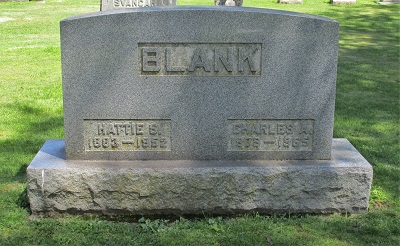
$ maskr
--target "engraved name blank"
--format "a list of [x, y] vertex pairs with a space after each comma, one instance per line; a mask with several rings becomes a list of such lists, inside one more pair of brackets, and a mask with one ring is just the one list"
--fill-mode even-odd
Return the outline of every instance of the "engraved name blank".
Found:
[[168, 44], [139, 44], [139, 62], [141, 66], [141, 73], [147, 75], [186, 75], [209, 76], [249, 76], [260, 75], [261, 71], [261, 44], [215, 44], [211, 45], [199, 44], [180, 44], [176, 45]]

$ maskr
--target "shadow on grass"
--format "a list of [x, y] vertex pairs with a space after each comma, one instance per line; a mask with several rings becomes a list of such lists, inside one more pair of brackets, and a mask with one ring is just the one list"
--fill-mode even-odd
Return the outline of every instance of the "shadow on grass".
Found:
[[[52, 138], [52, 135], [62, 133], [63, 125], [63, 116], [59, 115], [55, 115], [42, 109], [20, 104], [9, 104], [5, 106], [8, 107], [13, 111], [18, 113], [20, 119], [16, 119], [12, 126], [14, 135], [6, 140], [0, 140], [0, 146], [3, 152], [7, 154], [35, 154], [47, 139]], [[17, 166], [25, 165], [27, 164], [20, 164]]]
[[19, 195], [17, 200], [16, 203], [17, 206], [24, 209], [30, 214], [32, 213], [31, 210], [29, 201], [27, 193], [27, 188], [25, 188], [23, 192]]
[[13, 179], [13, 181], [17, 181], [21, 183], [26, 183], [26, 170], [28, 166], [28, 164], [23, 164], [14, 176]]
[[[25, 188], [21, 194], [19, 195], [17, 200], [16, 201], [16, 205], [24, 209], [30, 214], [31, 214], [31, 212], [29, 200], [27, 194], [27, 189], [25, 186]], [[28, 164], [23, 164], [13, 178], [13, 181], [17, 181], [21, 183], [26, 183], [27, 179], [26, 178], [26, 170], [28, 166]]]
[[[355, 146], [370, 162], [374, 167], [374, 183], [380, 186], [391, 194], [393, 200], [399, 199], [399, 193], [398, 181], [400, 180], [398, 143], [399, 143], [398, 117], [399, 107], [398, 100], [399, 86], [398, 61], [399, 51], [397, 46], [399, 42], [397, 12], [398, 6], [382, 6], [381, 10], [367, 6], [359, 6], [360, 12], [343, 8], [339, 11], [332, 11], [323, 14], [341, 22], [341, 42], [338, 69], [338, 79], [337, 88], [335, 137], [341, 137], [348, 138]], [[385, 241], [395, 243], [394, 236], [399, 236], [398, 226], [399, 218], [394, 212], [374, 211], [364, 216], [356, 217], [349, 219], [327, 219], [325, 222], [323, 217], [313, 217], [310, 222], [305, 221], [306, 227], [293, 225], [294, 234], [281, 233], [281, 229], [292, 225], [286, 225], [274, 232], [270, 233], [270, 226], [264, 226], [265, 237], [267, 232], [276, 245], [297, 242], [301, 243], [313, 241], [313, 233], [320, 235], [326, 235], [339, 242], [358, 245], [377, 244]], [[55, 132], [61, 132], [63, 127], [63, 117], [49, 113], [44, 110], [26, 105], [7, 105], [20, 113], [28, 121], [20, 125], [13, 139], [5, 141], [0, 141], [0, 147], [9, 160], [18, 162], [11, 165], [16, 165], [20, 168], [15, 172], [13, 168], [8, 168], [13, 175], [13, 180], [24, 182], [23, 178], [26, 174], [27, 160], [33, 156], [47, 139], [51, 138]], [[216, 235], [215, 231], [195, 228], [191, 235], [188, 230], [181, 230], [172, 236], [175, 240], [182, 236], [182, 242], [189, 242], [188, 236], [205, 237], [204, 233], [211, 237]], [[237, 223], [225, 229], [236, 235], [240, 235], [243, 231], [243, 224]], [[18, 206], [25, 208], [29, 208], [26, 191], [21, 193], [17, 202]], [[247, 225], [248, 234], [260, 232], [261, 225], [250, 221], [254, 225]], [[229, 241], [229, 234], [224, 236], [221, 232], [217, 239], [221, 243]], [[75, 227], [67, 224], [63, 225], [66, 229]], [[158, 241], [164, 244], [163, 237], [159, 236]], [[22, 156], [14, 159], [15, 155]], [[304, 223], [300, 220], [295, 223]], [[393, 12], [389, 15], [386, 11]]]
[[[398, 45], [400, 40], [399, 29], [400, 24], [397, 12], [398, 7], [384, 6], [380, 11], [370, 6], [359, 6], [360, 12], [355, 12], [354, 10], [340, 9], [343, 11], [334, 11], [323, 14], [340, 21], [340, 46], [337, 94], [338, 98], [337, 103], [337, 109], [342, 110], [342, 105], [352, 105], [352, 108], [344, 108], [348, 110], [339, 112], [351, 118], [355, 116], [361, 117], [367, 115], [363, 119], [373, 120], [374, 112], [381, 110], [387, 112], [386, 116], [390, 119], [397, 119], [399, 106], [398, 102], [399, 96], [399, 89], [398, 85], [399, 79], [399, 59], [400, 51]], [[347, 99], [353, 99], [349, 102], [342, 101], [343, 97]], [[360, 113], [355, 109], [363, 109]], [[358, 99], [364, 99], [361, 103]], [[395, 106], [393, 107], [383, 107], [385, 106]]]
[[[19, 116], [13, 120], [13, 124], [9, 124], [12, 129], [13, 135], [5, 140], [0, 140], [0, 148], [2, 152], [0, 172], [0, 179], [2, 183], [11, 182], [16, 181], [20, 183], [26, 183], [26, 170], [30, 162], [46, 140], [55, 134], [59, 135], [63, 127], [63, 117], [42, 109], [20, 103], [6, 105], [13, 114]], [[16, 202], [18, 206], [22, 207], [25, 209], [29, 210], [29, 207], [26, 190], [20, 194]]]
[[400, 48], [399, 50], [400, 36], [399, 30], [400, 22], [398, 16], [398, 6], [394, 5], [379, 6], [369, 5], [361, 5], [350, 8], [337, 7], [337, 11], [324, 12], [320, 14], [336, 20], [340, 22], [340, 42], [336, 100], [334, 136], [348, 139], [374, 167], [374, 184], [379, 186], [389, 193], [392, 199], [399, 205], [400, 189], [398, 183], [400, 179], [400, 147], [399, 110], [400, 90], [399, 85], [400, 79], [399, 66]]

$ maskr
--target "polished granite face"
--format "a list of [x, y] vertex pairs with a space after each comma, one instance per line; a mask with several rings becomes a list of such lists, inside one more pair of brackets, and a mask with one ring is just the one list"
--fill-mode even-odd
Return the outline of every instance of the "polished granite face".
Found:
[[110, 160], [261, 160], [302, 159], [331, 159], [339, 25], [335, 21], [322, 17], [265, 9], [225, 7], [153, 7], [100, 12], [71, 17], [61, 21], [61, 37], [66, 151], [67, 159]]

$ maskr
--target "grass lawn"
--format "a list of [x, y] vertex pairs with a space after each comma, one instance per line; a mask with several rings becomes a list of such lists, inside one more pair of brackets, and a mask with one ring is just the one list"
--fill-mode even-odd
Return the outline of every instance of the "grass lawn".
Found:
[[[267, 216], [255, 214], [233, 217], [171, 218], [124, 220], [120, 218], [106, 220], [95, 216], [61, 216], [54, 218], [31, 218], [26, 193], [26, 168], [46, 139], [63, 139], [63, 119], [59, 33], [59, 21], [69, 16], [99, 10], [99, 0], [48, 0], [44, 2], [0, 2], [0, 209], [0, 245], [386, 245], [400, 245], [400, 93], [399, 87], [400, 75], [400, 5], [379, 5], [373, 0], [357, 0], [357, 5], [330, 5], [328, 0], [305, 0], [298, 5], [277, 4], [275, 0], [244, 0], [244, 6], [279, 9], [325, 16], [341, 22], [334, 137], [347, 138], [374, 167], [374, 176], [369, 213], [355, 215], [301, 215]], [[181, 5], [212, 5], [213, 0], [177, 0]]]

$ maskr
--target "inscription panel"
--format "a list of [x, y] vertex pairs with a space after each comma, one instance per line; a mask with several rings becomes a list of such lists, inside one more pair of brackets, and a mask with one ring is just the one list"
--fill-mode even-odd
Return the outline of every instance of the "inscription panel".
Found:
[[228, 151], [312, 151], [314, 128], [314, 120], [252, 120], [228, 120]]
[[141, 75], [173, 75], [177, 76], [181, 75], [186, 76], [261, 76], [261, 44], [256, 43], [236, 44], [201, 44], [191, 43], [169, 44], [164, 43], [160, 44], [153, 44], [139, 43], [139, 70]]
[[85, 151], [171, 151], [171, 120], [84, 120], [84, 131]]

